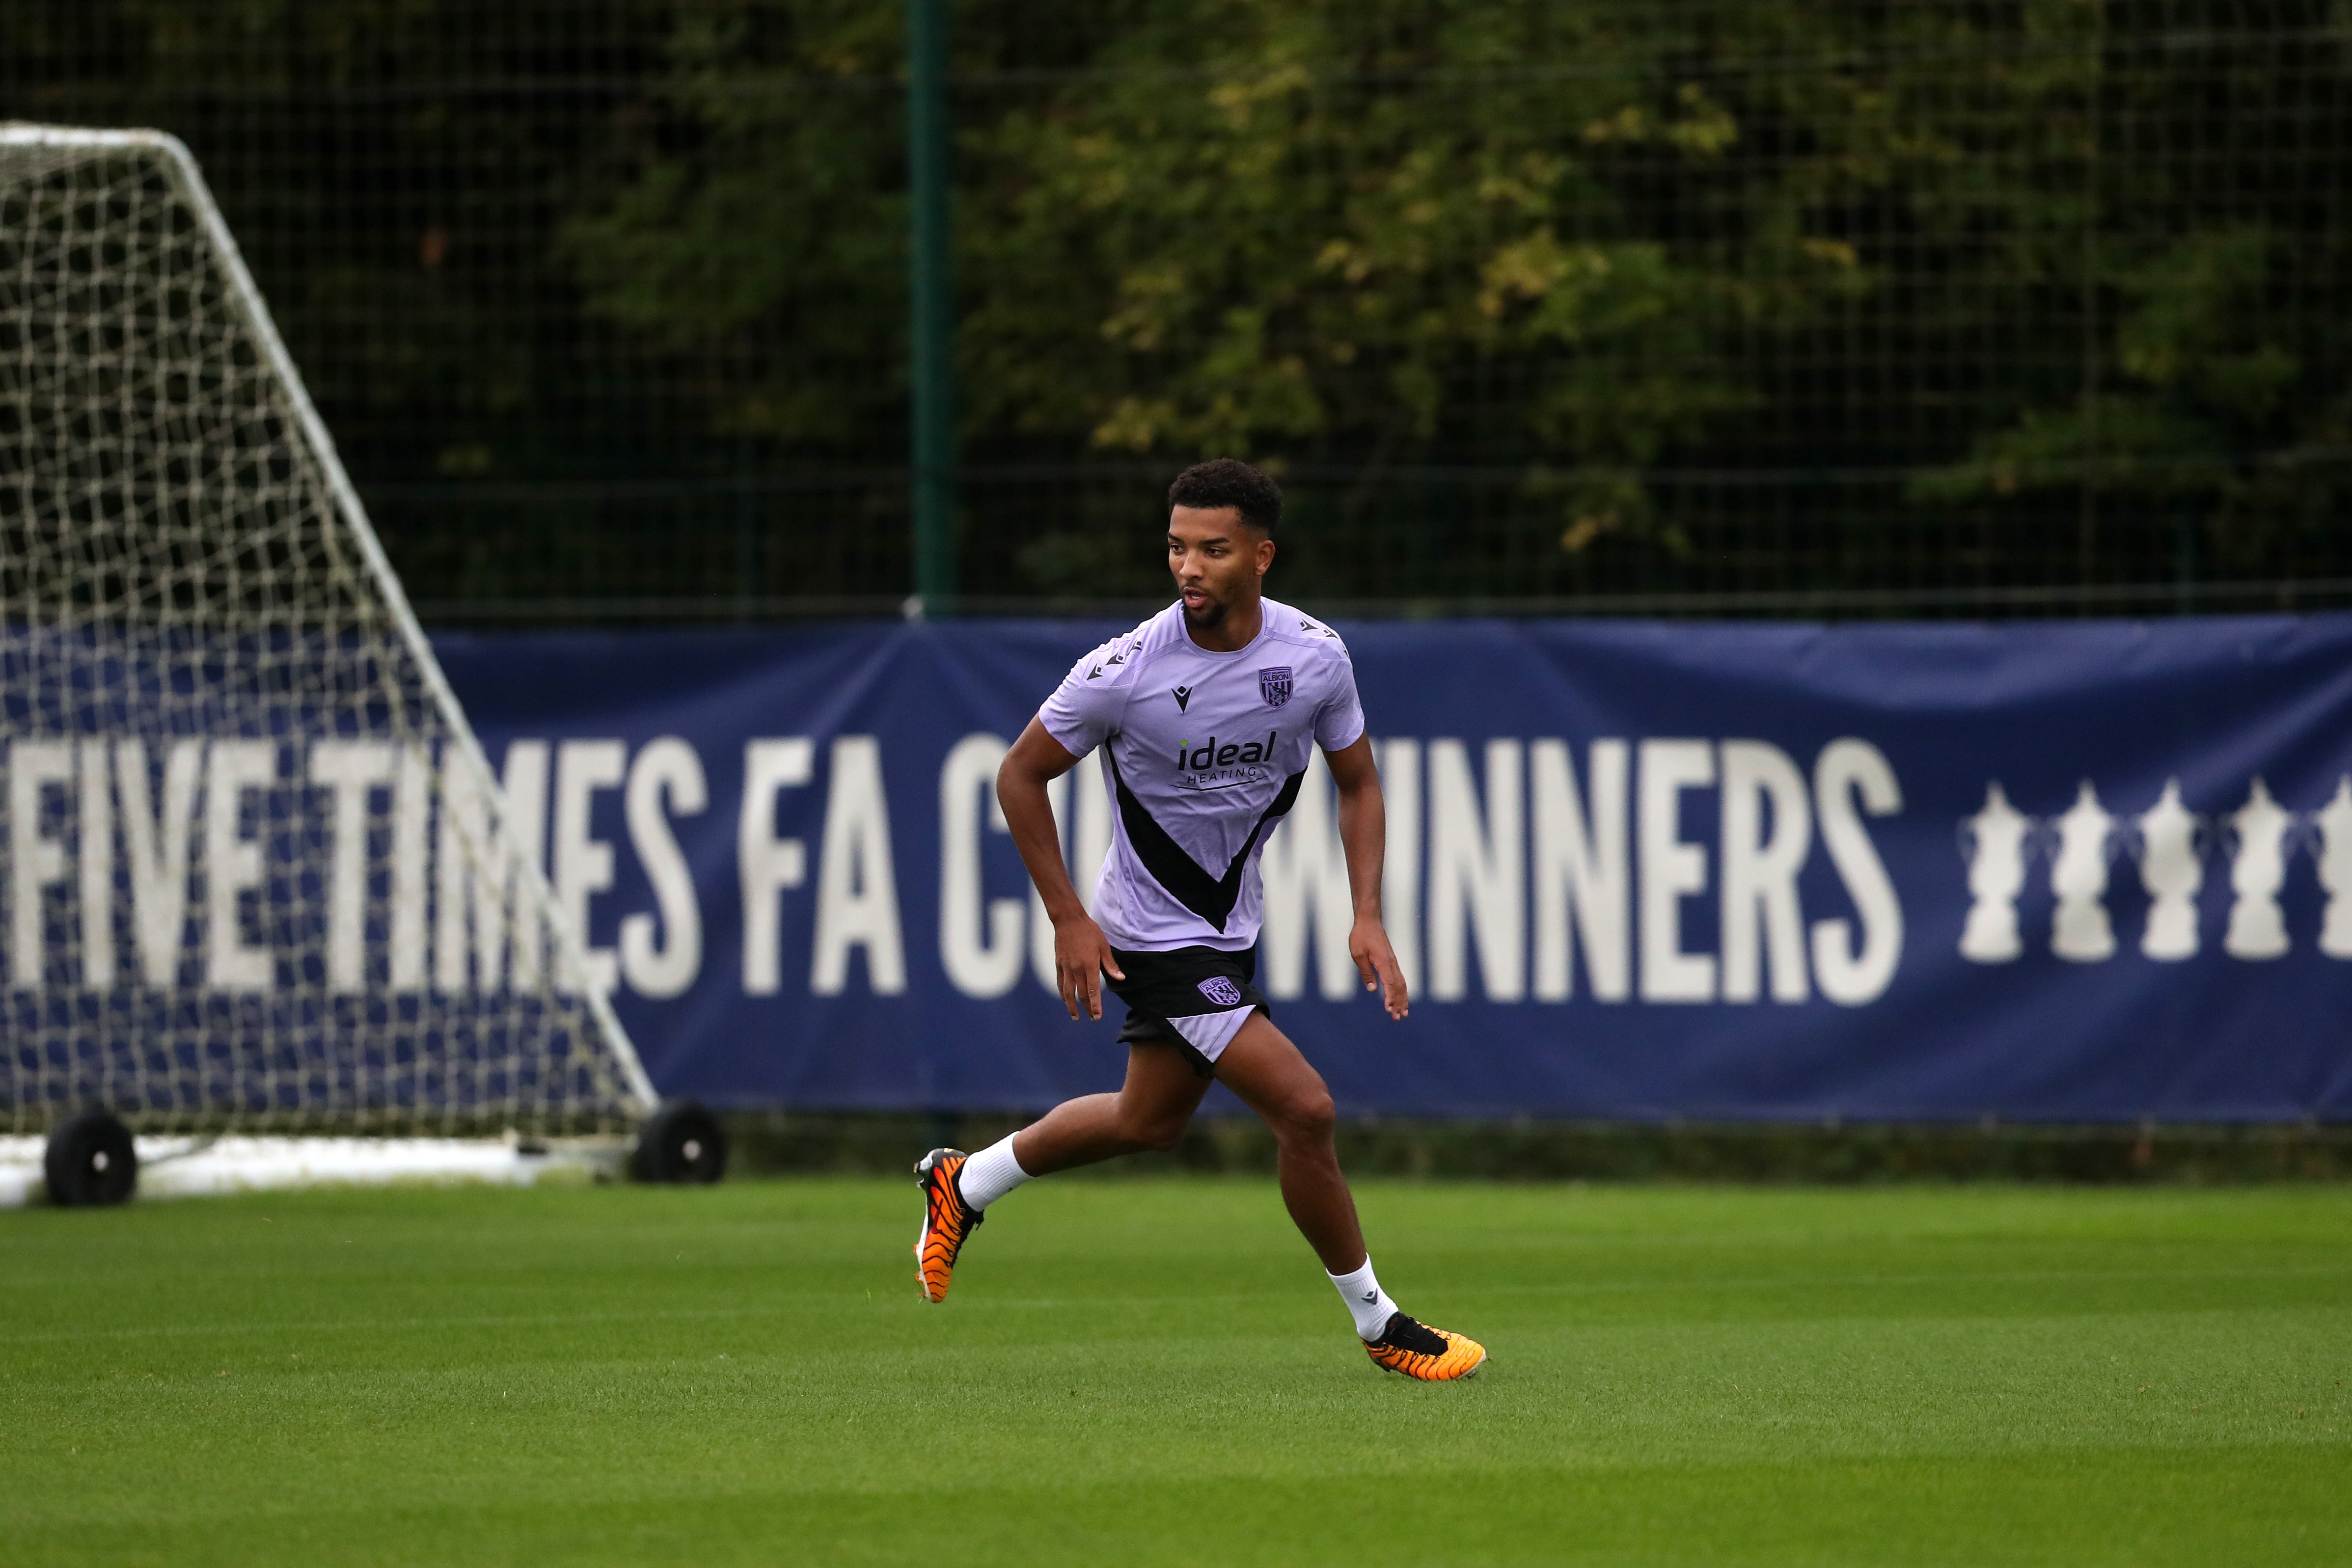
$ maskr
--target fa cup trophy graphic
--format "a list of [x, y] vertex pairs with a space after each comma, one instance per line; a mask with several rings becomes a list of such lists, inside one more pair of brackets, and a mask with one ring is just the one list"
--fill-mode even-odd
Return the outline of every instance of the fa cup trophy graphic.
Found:
[[2059, 957], [2075, 962], [2098, 962], [2111, 957], [2116, 948], [2111, 921], [2103, 901], [2107, 889], [2110, 848], [2116, 819], [2100, 805], [2093, 783], [2083, 780], [2074, 804], [2056, 820], [2058, 844], [2051, 870], [2051, 889], [2056, 899], [2051, 949]]
[[2284, 881], [2286, 839], [2295, 819], [2273, 800], [2263, 779], [2253, 779], [2246, 804], [2228, 819], [2235, 846], [2230, 879], [2235, 895], [2224, 940], [2224, 951], [2240, 959], [2264, 960], [2285, 956], [2291, 945], [2277, 895]]
[[2352, 958], [2352, 776], [2340, 778], [2336, 793], [2315, 819], [2319, 837], [2316, 852], [2319, 882], [2328, 894], [2318, 946], [2329, 958]]
[[2172, 963], [2196, 956], [2200, 944], [2195, 898], [2202, 884], [2203, 821], [2182, 804], [2178, 779], [2168, 779], [2158, 803], [2136, 821], [2141, 883], [2152, 900], [2140, 949], [2147, 958]]
[[1960, 822], [1960, 850], [1969, 859], [1968, 884], [1972, 899], [1959, 944], [1960, 956], [1973, 962], [1986, 964], [2011, 962], [2021, 955], [2021, 946], [2016, 904], [2026, 879], [2026, 841], [2032, 820], [2014, 809], [1997, 780], [1989, 783], [1983, 810]]

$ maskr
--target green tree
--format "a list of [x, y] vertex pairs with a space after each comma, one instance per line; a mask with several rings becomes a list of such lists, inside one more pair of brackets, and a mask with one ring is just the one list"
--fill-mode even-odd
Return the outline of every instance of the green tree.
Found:
[[[1163, 0], [1106, 23], [1080, 9], [958, 14], [960, 361], [968, 449], [1180, 459], [1222, 451], [1362, 473], [1432, 460], [1513, 465], [1573, 542], [1654, 520], [1634, 471], [1705, 439], [1760, 399], [1754, 341], [1800, 327], [1866, 284], [1855, 251], [1813, 222], [1811, 195], [1848, 150], [1790, 159], [1747, 156], [1738, 97], [1721, 89], [1718, 58], [1754, 46], [1754, 22], [1801, 36], [1822, 25], [1795, 8], [1537, 5]], [[894, 18], [867, 7], [701, 0], [682, 8], [673, 47], [669, 122], [617, 198], [571, 230], [595, 308], [678, 350], [767, 343], [732, 366], [720, 417], [795, 445], [824, 446], [885, 418], [901, 395], [897, 99], [886, 92], [900, 44]], [[1759, 111], [1836, 113], [1840, 95], [1782, 93]], [[1061, 559], [1049, 542], [1029, 563], [1034, 581]], [[1032, 64], [1030, 37], [1055, 39], [1056, 59]]]
[[2053, 126], [2064, 156], [2009, 162], [1971, 217], [1993, 216], [2012, 245], [1988, 275], [1990, 303], [2072, 345], [2040, 376], [2017, 375], [1975, 410], [1958, 458], [1919, 475], [1910, 494], [1926, 504], [1990, 503], [2064, 521], [2075, 575], [2144, 574], [2169, 563], [2187, 577], [2210, 558], [2231, 575], [2292, 574], [2336, 532], [2352, 441], [2352, 232], [2314, 192], [2340, 183], [2352, 134], [2352, 70], [2329, 5], [2282, 5], [2249, 26], [2237, 8], [2204, 3], [2136, 5], [2092, 2], [2029, 8], [2027, 38], [2052, 46], [2016, 69], [2010, 135]]
[[[1280, 468], [1295, 501], [1286, 583], [1317, 594], [1511, 596], [1579, 591], [1991, 586], [2198, 575], [2351, 575], [2352, 246], [2338, 198], [2352, 155], [2352, 76], [2337, 0], [955, 0], [957, 240], [968, 584], [1013, 593], [1153, 588], [1146, 530], [1162, 476], [1202, 452], [1243, 452]], [[174, 129], [195, 148], [402, 564], [433, 597], [903, 591], [906, 399], [903, 15], [891, 0], [28, 0], [0, 8], [0, 114]]]

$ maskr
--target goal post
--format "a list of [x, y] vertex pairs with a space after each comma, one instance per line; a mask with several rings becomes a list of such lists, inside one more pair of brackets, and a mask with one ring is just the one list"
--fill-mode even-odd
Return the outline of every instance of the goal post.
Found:
[[168, 133], [0, 124], [0, 1126], [21, 1135], [107, 1113], [135, 1131], [558, 1135], [628, 1132], [659, 1112], [653, 1086], [551, 894], [539, 858], [537, 812], [511, 808], [414, 613], [192, 155]]

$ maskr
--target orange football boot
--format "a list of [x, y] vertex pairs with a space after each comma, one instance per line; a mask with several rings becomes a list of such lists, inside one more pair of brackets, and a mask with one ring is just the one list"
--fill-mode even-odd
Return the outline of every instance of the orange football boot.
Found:
[[1465, 1380], [1478, 1371], [1487, 1357], [1484, 1346], [1462, 1335], [1427, 1327], [1400, 1311], [1392, 1314], [1381, 1338], [1364, 1345], [1374, 1364], [1412, 1378], [1426, 1381]]
[[982, 1212], [965, 1204], [956, 1179], [969, 1156], [961, 1151], [941, 1147], [928, 1154], [914, 1168], [926, 1197], [925, 1218], [915, 1248], [920, 1288], [926, 1300], [936, 1304], [945, 1301], [960, 1249], [985, 1218]]

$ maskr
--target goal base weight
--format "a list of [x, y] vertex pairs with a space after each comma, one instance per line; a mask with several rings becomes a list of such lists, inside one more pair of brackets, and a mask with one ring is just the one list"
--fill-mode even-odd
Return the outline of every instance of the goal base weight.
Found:
[[724, 1177], [730, 1150], [723, 1127], [707, 1109], [689, 1100], [665, 1104], [641, 1129], [629, 1163], [630, 1174], [642, 1182], [677, 1185], [710, 1185]]
[[106, 1207], [122, 1204], [134, 1194], [138, 1178], [138, 1159], [131, 1133], [117, 1117], [102, 1110], [88, 1110], [75, 1115], [52, 1131], [44, 1152], [43, 1172], [51, 1204], [70, 1207]]

